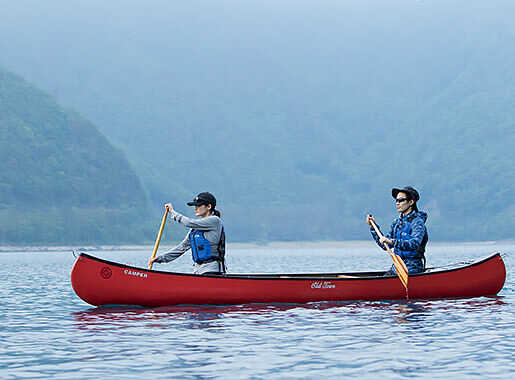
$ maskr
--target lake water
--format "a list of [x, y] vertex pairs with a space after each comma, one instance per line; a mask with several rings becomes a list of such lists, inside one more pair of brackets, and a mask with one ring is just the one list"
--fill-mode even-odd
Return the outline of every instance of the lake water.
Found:
[[[70, 272], [75, 259], [70, 252], [0, 252], [0, 300], [2, 312], [0, 318], [0, 379], [29, 378], [77, 379], [110, 378], [251, 378], [255, 379], [320, 378], [338, 379], [350, 375], [362, 378], [506, 378], [515, 372], [515, 286], [512, 274], [512, 266], [515, 244], [483, 244], [433, 244], [428, 247], [428, 266], [438, 266], [480, 258], [496, 251], [504, 252], [508, 272], [506, 284], [498, 296], [451, 300], [249, 305], [215, 307], [205, 306], [183, 306], [152, 308], [95, 308], [78, 299], [70, 285]], [[231, 273], [325, 272], [381, 270], [390, 266], [389, 257], [370, 242], [352, 242], [343, 244], [276, 245], [259, 247], [228, 247], [228, 264]], [[139, 250], [89, 251], [93, 255], [126, 264], [144, 267], [151, 252]], [[162, 270], [191, 272], [191, 258], [185, 255], [175, 262], [155, 267]]]

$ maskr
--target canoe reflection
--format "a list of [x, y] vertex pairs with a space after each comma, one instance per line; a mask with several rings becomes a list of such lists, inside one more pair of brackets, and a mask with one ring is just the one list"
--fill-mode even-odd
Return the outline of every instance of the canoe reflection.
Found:
[[219, 306], [207, 305], [189, 305], [157, 307], [153, 308], [131, 307], [99, 307], [73, 313], [74, 320], [78, 323], [78, 329], [99, 329], [117, 327], [127, 327], [133, 321], [143, 321], [146, 327], [162, 328], [167, 327], [172, 320], [180, 320], [183, 327], [195, 329], [217, 327], [216, 322], [222, 319], [235, 318], [252, 318], [262, 316], [263, 320], [272, 318], [290, 310], [328, 310], [333, 309], [337, 312], [343, 308], [346, 313], [358, 313], [363, 306], [360, 302], [320, 302], [305, 304], [252, 304]]
[[247, 316], [268, 316], [287, 311], [311, 310], [330, 311], [348, 314], [346, 315], [369, 313], [371, 318], [393, 317], [394, 322], [401, 323], [420, 322], [433, 312], [437, 312], [457, 310], [473, 310], [487, 307], [494, 308], [505, 304], [499, 296], [468, 299], [448, 300], [450, 299], [434, 300], [378, 301], [371, 301], [323, 302], [304, 304], [253, 304], [218, 306], [208, 305], [195, 305], [167, 306], [150, 308], [118, 306], [92, 308], [87, 310], [73, 313], [73, 318], [78, 324], [78, 328], [109, 328], [114, 326], [125, 327], [133, 321], [145, 321], [145, 327], [167, 327], [169, 322], [173, 320], [189, 321], [191, 328], [204, 328], [217, 327], [212, 323], [222, 318], [239, 318]]
[[252, 304], [219, 306], [213, 305], [185, 305], [154, 307], [154, 308], [115, 306], [92, 308], [84, 311], [72, 313], [75, 321], [90, 324], [95, 324], [105, 322], [148, 320], [152, 320], [156, 321], [179, 317], [182, 318], [187, 317], [201, 321], [210, 320], [214, 320], [223, 317], [250, 315], [265, 315], [274, 312], [280, 312], [295, 309], [316, 309], [323, 310], [341, 307], [349, 307], [352, 303], [344, 302], [319, 302], [321, 303], [301, 304]]

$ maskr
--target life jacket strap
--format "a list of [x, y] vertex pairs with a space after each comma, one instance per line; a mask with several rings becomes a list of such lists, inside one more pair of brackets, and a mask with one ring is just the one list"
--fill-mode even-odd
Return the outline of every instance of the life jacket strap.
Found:
[[196, 261], [196, 263], [201, 265], [204, 264], [213, 262], [218, 261], [218, 262], [222, 262], [223, 261], [219, 258], [214, 257], [206, 260], [200, 261], [202, 260]]

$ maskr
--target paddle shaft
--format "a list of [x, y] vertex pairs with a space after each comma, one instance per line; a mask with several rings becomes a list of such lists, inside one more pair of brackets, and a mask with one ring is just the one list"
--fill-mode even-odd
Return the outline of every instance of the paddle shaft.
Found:
[[[151, 258], [152, 261], [156, 256], [156, 255], [161, 238], [163, 232], [167, 217], [168, 213], [168, 209], [166, 209], [162, 219], [162, 221], [157, 238], [155, 244], [154, 248]], [[154, 263], [150, 262], [148, 268], [149, 270], [152, 269], [153, 264]]]
[[[390, 255], [394, 263], [395, 268], [398, 276], [400, 280], [406, 289], [408, 289], [408, 270], [406, 266], [401, 257], [393, 253], [392, 249], [385, 243], [383, 244]], [[379, 229], [376, 224], [372, 219], [371, 223], [379, 238], [379, 239], [384, 238], [384, 236]]]

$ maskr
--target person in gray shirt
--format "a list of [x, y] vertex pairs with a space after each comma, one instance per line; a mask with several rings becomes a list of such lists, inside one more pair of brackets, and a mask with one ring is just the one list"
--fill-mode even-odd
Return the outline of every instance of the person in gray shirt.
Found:
[[175, 247], [161, 255], [149, 260], [149, 263], [165, 263], [175, 260], [187, 251], [191, 249], [194, 263], [194, 274], [222, 274], [226, 272], [225, 259], [225, 234], [222, 221], [220, 217], [220, 213], [216, 208], [216, 199], [210, 192], [204, 192], [197, 195], [192, 202], [187, 203], [188, 206], [194, 206], [196, 215], [199, 219], [188, 218], [174, 210], [170, 202], [165, 205], [171, 216], [170, 220], [177, 222], [190, 229], [183, 241]]

